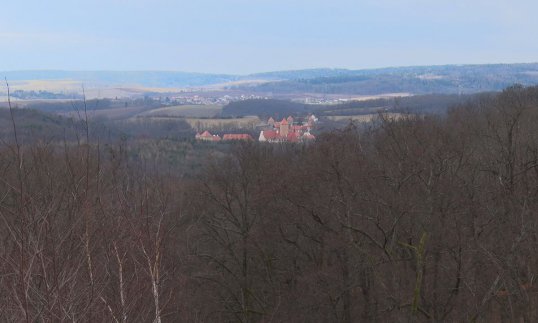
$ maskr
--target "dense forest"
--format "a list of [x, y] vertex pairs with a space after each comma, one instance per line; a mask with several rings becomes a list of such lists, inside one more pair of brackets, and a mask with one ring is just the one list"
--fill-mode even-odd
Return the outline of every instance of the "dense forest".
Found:
[[223, 107], [221, 114], [222, 117], [230, 117], [256, 115], [264, 119], [270, 116], [281, 118], [291, 115], [298, 116], [302, 116], [314, 110], [316, 106], [284, 100], [270, 99], [249, 99], [247, 100], [232, 102]]
[[497, 95], [482, 96], [450, 109], [445, 115], [411, 115], [398, 120], [379, 118], [368, 127], [349, 127], [318, 136], [318, 140], [310, 145], [238, 143], [202, 158], [194, 176], [184, 176], [177, 165], [156, 163], [153, 155], [132, 157], [127, 141], [104, 144], [94, 136], [88, 121], [76, 125], [74, 139], [22, 141], [16, 113], [12, 115], [11, 130], [0, 149], [0, 318], [10, 322], [59, 321], [108, 322], [477, 322], [538, 321], [538, 302], [535, 276], [538, 270], [538, 87], [514, 86]]

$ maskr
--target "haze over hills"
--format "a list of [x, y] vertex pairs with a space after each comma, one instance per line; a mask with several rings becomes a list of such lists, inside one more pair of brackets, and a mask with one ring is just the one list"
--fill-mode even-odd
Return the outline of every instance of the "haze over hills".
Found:
[[253, 90], [261, 92], [288, 93], [301, 93], [345, 94], [372, 95], [386, 93], [409, 93], [414, 94], [447, 93], [451, 94], [474, 93], [486, 91], [498, 91], [516, 83], [524, 85], [533, 85], [538, 83], [538, 63], [524, 64], [457, 65], [399, 67], [365, 70], [327, 70], [326, 75], [319, 75], [315, 77], [297, 77], [282, 81], [270, 82], [252, 87]]
[[153, 87], [179, 87], [202, 86], [235, 81], [240, 79], [240, 77], [232, 75], [194, 73], [182, 72], [160, 71], [74, 71], [52, 70], [29, 70], [25, 71], [9, 71], [0, 73], [12, 81], [41, 80], [67, 80], [85, 82], [114, 86], [125, 85], [123, 86], [135, 85]]
[[221, 89], [274, 93], [303, 93], [371, 95], [385, 93], [407, 93], [416, 94], [439, 93], [473, 93], [485, 91], [497, 91], [513, 84], [532, 85], [538, 84], [538, 63], [519, 64], [457, 65], [396, 67], [358, 70], [338, 69], [327, 68], [269, 72], [246, 75], [212, 74], [166, 71], [74, 71], [44, 70], [12, 71], [0, 72], [1, 75], [14, 82], [31, 81], [71, 81], [105, 87], [120, 86], [135, 86], [151, 88], [174, 88], [217, 87]]

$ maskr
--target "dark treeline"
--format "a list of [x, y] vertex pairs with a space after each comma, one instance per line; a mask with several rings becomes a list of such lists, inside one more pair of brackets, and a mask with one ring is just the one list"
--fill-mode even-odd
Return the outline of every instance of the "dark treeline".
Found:
[[[86, 126], [86, 122], [80, 119], [68, 118], [53, 114], [31, 109], [19, 108], [15, 108], [11, 111], [7, 108], [0, 108], [0, 141], [5, 144], [13, 140], [13, 119], [16, 123], [18, 139], [21, 145], [32, 143], [39, 141], [60, 143], [64, 141], [75, 142], [80, 141], [82, 132]], [[98, 123], [91, 120], [87, 123], [90, 124], [92, 129], [92, 140], [95, 134], [99, 134], [102, 139], [106, 138], [109, 131], [102, 123]]]
[[270, 116], [280, 118], [284, 118], [290, 115], [304, 115], [312, 110], [315, 106], [285, 100], [267, 99], [251, 99], [247, 100], [232, 102], [222, 108], [221, 117], [227, 117], [242, 116], [255, 115], [265, 119]]
[[465, 322], [538, 321], [535, 275], [538, 271], [538, 88], [513, 87], [496, 96], [488, 96], [450, 110], [446, 116], [409, 117], [397, 121], [380, 118], [368, 129], [349, 128], [322, 135], [312, 145], [264, 145], [249, 143], [232, 145], [230, 153], [207, 157], [197, 179], [185, 179], [169, 168], [157, 167], [150, 158], [133, 162], [122, 145], [72, 144], [61, 147], [39, 142], [32, 145], [6, 144], [0, 154], [0, 245], [0, 316], [4, 321], [227, 322]]
[[267, 99], [255, 99], [233, 102], [225, 106], [221, 114], [223, 117], [255, 115], [263, 119], [270, 117], [279, 118], [284, 118], [290, 115], [295, 116], [303, 116], [309, 113], [314, 113], [318, 116], [345, 116], [369, 114], [386, 111], [425, 114], [446, 114], [447, 110], [458, 105], [465, 103], [471, 100], [477, 100], [484, 96], [495, 95], [492, 93], [482, 93], [473, 95], [441, 94], [433, 94], [391, 98], [382, 98], [357, 101], [353, 101], [337, 104], [307, 104], [283, 100]]

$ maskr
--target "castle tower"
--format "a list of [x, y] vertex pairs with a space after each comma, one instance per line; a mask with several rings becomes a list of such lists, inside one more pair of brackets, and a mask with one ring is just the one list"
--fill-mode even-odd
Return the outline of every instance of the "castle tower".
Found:
[[280, 126], [280, 136], [286, 138], [287, 138], [289, 131], [289, 124], [288, 122], [285, 118], [281, 121]]

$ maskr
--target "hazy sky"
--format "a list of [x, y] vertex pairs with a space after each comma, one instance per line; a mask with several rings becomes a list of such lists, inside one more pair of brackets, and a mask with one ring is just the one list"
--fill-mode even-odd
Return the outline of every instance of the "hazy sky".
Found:
[[243, 73], [319, 67], [362, 68], [393, 66], [442, 64], [538, 62], [538, 42], [535, 37], [538, 31], [538, 0], [327, 0], [119, 0], [0, 0], [0, 70], [44, 69], [91, 70], [167, 70], [228, 73]]

